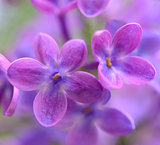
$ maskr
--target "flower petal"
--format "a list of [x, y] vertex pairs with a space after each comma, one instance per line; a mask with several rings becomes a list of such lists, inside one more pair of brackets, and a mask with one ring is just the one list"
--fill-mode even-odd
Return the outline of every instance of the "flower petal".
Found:
[[45, 69], [41, 63], [34, 59], [28, 58], [20, 58], [22, 59], [18, 59], [12, 63], [11, 64], [9, 67], [7, 72], [8, 78], [11, 84], [21, 90], [27, 91], [31, 91], [34, 90], [39, 89], [47, 78], [47, 69]]
[[104, 105], [110, 100], [111, 96], [111, 92], [109, 90], [105, 89], [104, 90], [104, 94], [103, 92], [102, 98], [100, 102], [100, 104]]
[[97, 79], [92, 75], [86, 72], [78, 71], [77, 72], [73, 72], [68, 75], [68, 76], [64, 78], [64, 86], [66, 90], [68, 97], [69, 97], [74, 100], [83, 103], [92, 103], [98, 101], [100, 99], [101, 99], [103, 93], [103, 89], [101, 85]]
[[92, 70], [97, 70], [99, 63], [98, 62], [94, 60], [95, 61], [89, 61], [84, 65], [84, 69], [89, 70], [89, 71]]
[[4, 71], [2, 72], [6, 72], [10, 64], [10, 62], [6, 59], [8, 58], [4, 57], [1, 53], [0, 56], [0, 69]]
[[129, 134], [129, 133], [135, 129], [135, 126], [133, 120], [127, 115], [116, 109], [110, 108], [106, 108], [105, 110], [99, 111], [99, 113], [97, 117], [99, 117], [96, 119], [98, 119], [97, 121], [102, 129], [108, 133], [113, 134], [111, 135], [121, 136]]
[[52, 3], [47, 0], [31, 0], [31, 2], [34, 6], [43, 11], [48, 12], [53, 12], [57, 10], [57, 7]]
[[51, 86], [54, 84], [49, 83], [48, 85], [41, 90], [40, 91], [37, 95], [34, 101], [33, 107], [34, 111], [34, 113], [37, 119], [40, 124], [46, 127], [49, 127], [54, 125], [60, 121], [63, 117], [66, 111], [67, 107], [67, 100], [65, 95], [64, 92], [60, 92], [59, 88], [56, 86]]
[[144, 84], [154, 79], [155, 75], [155, 70], [152, 64], [146, 60], [140, 57], [134, 56], [129, 56], [131, 57], [126, 57], [120, 60], [119, 61], [117, 64], [116, 68], [120, 73], [121, 75], [124, 79], [126, 81], [129, 83], [140, 85], [140, 84]]
[[122, 56], [126, 55], [130, 53], [135, 49], [137, 48], [141, 40], [142, 36], [142, 29], [140, 25], [136, 23], [131, 23], [127, 24], [120, 28], [118, 30], [115, 34], [113, 38], [113, 50], [112, 55], [117, 57], [118, 56]]
[[109, 1], [110, 0], [77, 0], [77, 3], [80, 10], [82, 14], [88, 17], [94, 17], [98, 15], [104, 10], [107, 5]]
[[123, 83], [120, 77], [116, 71], [115, 71], [114, 67], [109, 68], [105, 65], [107, 64], [99, 64], [98, 69], [98, 73], [99, 79], [104, 88], [109, 89], [117, 88], [121, 88]]
[[55, 125], [55, 127], [62, 128], [64, 128], [69, 127], [75, 123], [75, 119], [76, 120], [78, 115], [82, 113], [81, 112], [82, 107], [77, 103], [69, 98], [67, 98], [67, 110], [64, 116], [60, 122]]
[[45, 65], [55, 65], [53, 64], [57, 61], [59, 53], [59, 49], [57, 44], [55, 40], [48, 35], [43, 33], [39, 33], [36, 38], [35, 40], [34, 47], [34, 51], [36, 56], [39, 61]]
[[87, 48], [86, 43], [82, 40], [76, 39], [72, 39], [74, 40], [71, 40], [64, 44], [61, 49], [60, 56], [60, 67], [62, 70], [71, 71], [72, 71], [78, 68], [83, 65], [86, 60], [87, 56]]
[[105, 30], [99, 30], [101, 31], [96, 31], [93, 36], [92, 39], [92, 46], [93, 54], [95, 58], [98, 62], [102, 62], [106, 61], [106, 57], [109, 57], [111, 53], [111, 49], [112, 37], [109, 31]]
[[19, 94], [19, 90], [16, 88], [10, 85], [9, 84], [8, 88], [6, 88], [5, 92], [5, 96], [3, 98], [2, 103], [3, 109], [2, 107], [3, 111], [4, 112], [2, 112], [4, 116], [12, 116], [15, 111], [15, 110], [17, 106], [18, 98]]
[[83, 120], [78, 123], [80, 124], [76, 124], [69, 132], [69, 133], [67, 137], [67, 142], [66, 140], [67, 145], [97, 145], [98, 139], [97, 131], [94, 125], [90, 121], [86, 120]]

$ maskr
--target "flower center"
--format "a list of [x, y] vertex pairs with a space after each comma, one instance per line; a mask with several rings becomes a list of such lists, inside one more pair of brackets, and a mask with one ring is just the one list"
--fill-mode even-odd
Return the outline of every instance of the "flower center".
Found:
[[91, 108], [93, 107], [89, 106], [87, 107], [83, 110], [85, 114], [87, 114], [91, 113], [93, 109]]
[[107, 67], [110, 68], [112, 66], [111, 59], [112, 58], [108, 57], [106, 59]]
[[59, 72], [57, 73], [52, 77], [54, 79], [52, 80], [56, 80], [60, 77], [60, 73]]

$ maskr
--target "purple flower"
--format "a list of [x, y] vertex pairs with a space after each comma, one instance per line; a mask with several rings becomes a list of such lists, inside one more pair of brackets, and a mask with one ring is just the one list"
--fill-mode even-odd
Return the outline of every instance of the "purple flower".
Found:
[[[67, 138], [66, 143], [67, 141], [67, 145], [97, 145], [98, 141], [98, 135], [97, 126], [99, 129], [99, 127], [105, 132], [115, 136], [121, 136], [129, 134], [130, 132], [134, 130], [135, 126], [133, 120], [127, 115], [114, 108], [110, 108], [102, 106], [101, 107], [99, 103], [95, 103], [97, 104], [93, 104], [86, 106], [80, 106], [79, 104], [79, 108], [78, 110], [76, 106], [75, 108], [76, 112], [75, 111], [75, 115], [78, 119], [69, 132]], [[105, 97], [108, 98], [109, 98], [109, 96]]]
[[139, 24], [134, 23], [130, 23], [130, 24], [125, 25], [116, 31], [115, 35], [113, 37], [113, 41], [111, 35], [109, 31], [105, 30], [98, 31], [94, 33], [92, 40], [92, 42], [93, 54], [95, 58], [99, 63], [98, 69], [98, 73], [100, 81], [106, 89], [107, 88], [111, 89], [114, 88], [121, 88], [122, 86], [122, 79], [129, 83], [135, 84], [138, 85], [146, 83], [152, 80], [155, 76], [155, 70], [151, 63], [150, 63], [144, 59], [136, 56], [126, 56], [134, 50], [136, 49], [136, 48], [139, 44], [141, 40], [142, 32], [142, 30]]
[[76, 7], [77, 6], [83, 15], [87, 16], [88, 17], [94, 17], [100, 14], [104, 9], [107, 5], [109, 1], [110, 0], [31, 0], [32, 4], [36, 7], [46, 12], [53, 12], [57, 14], [62, 14]]
[[2, 107], [2, 114], [5, 116], [12, 116], [15, 111], [17, 104], [18, 99], [19, 91], [18, 89], [14, 87], [8, 82], [6, 74], [7, 72], [7, 68], [9, 67], [10, 63], [1, 53], [0, 56], [0, 104]]
[[159, 50], [160, 46], [160, 34], [156, 32], [150, 31], [145, 31], [145, 33], [143, 35], [142, 40], [138, 48], [137, 55], [142, 57], [150, 61], [154, 66], [156, 70], [156, 74], [157, 74], [154, 80], [150, 83], [154, 88], [155, 90], [156, 88], [156, 91], [160, 92], [159, 86], [160, 88], [160, 77], [159, 79], [160, 70], [159, 65], [160, 67], [160, 48]]
[[55, 125], [59, 121], [61, 120], [64, 115], [66, 111], [67, 105], [67, 97], [79, 102], [84, 103], [89, 103], [94, 102], [100, 99], [102, 95], [103, 89], [101, 85], [97, 79], [92, 75], [88, 73], [81, 71], [73, 71], [82, 66], [85, 61], [87, 57], [87, 48], [85, 42], [82, 40], [77, 39], [71, 40], [64, 44], [61, 49], [60, 54], [57, 44], [54, 39], [49, 36], [45, 34], [40, 33], [36, 38], [34, 48], [35, 55], [38, 60], [30, 58], [22, 58], [15, 61], [9, 66], [8, 71], [8, 77], [10, 82], [18, 88], [25, 91], [30, 91], [34, 90], [41, 89], [37, 95], [34, 101], [33, 108], [34, 106], [34, 113], [38, 121], [43, 125], [47, 127]]
[[77, 0], [77, 5], [82, 14], [86, 16], [87, 17], [94, 17], [100, 14], [105, 8], [108, 4], [109, 2], [109, 0]]
[[62, 14], [76, 7], [76, 1], [74, 0], [31, 0], [32, 4], [39, 9], [46, 12], [54, 13], [58, 14]]

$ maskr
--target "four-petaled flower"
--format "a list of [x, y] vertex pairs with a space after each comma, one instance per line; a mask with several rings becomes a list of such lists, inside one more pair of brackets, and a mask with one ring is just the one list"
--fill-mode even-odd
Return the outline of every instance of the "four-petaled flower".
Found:
[[116, 88], [121, 88], [122, 86], [122, 80], [123, 78], [126, 82], [138, 85], [146, 83], [152, 80], [155, 76], [155, 70], [151, 63], [144, 59], [136, 56], [126, 56], [134, 50], [136, 49], [136, 48], [139, 44], [141, 40], [142, 34], [142, 30], [140, 25], [135, 23], [131, 23], [125, 25], [118, 29], [113, 38], [113, 41], [111, 35], [109, 31], [105, 30], [96, 31], [93, 36], [92, 40], [92, 44], [93, 54], [95, 58], [99, 63], [98, 69], [98, 73], [100, 81], [104, 87], [109, 89]]
[[[80, 106], [82, 105], [74, 104], [72, 103], [73, 108], [68, 108], [68, 112], [70, 112], [70, 115], [73, 122], [73, 126], [71, 130], [69, 132], [67, 136], [66, 144], [69, 145], [81, 145], [83, 139], [83, 145], [97, 145], [98, 141], [98, 134], [97, 127], [101, 129], [105, 132], [115, 136], [122, 136], [127, 135], [132, 132], [135, 128], [135, 125], [133, 119], [125, 113], [122, 112], [114, 108], [104, 107], [105, 106], [101, 104], [101, 102], [91, 104], [87, 105]], [[109, 95], [105, 90], [106, 99], [109, 100], [110, 96]]]
[[34, 49], [35, 55], [38, 60], [30, 58], [22, 58], [15, 61], [9, 66], [7, 74], [10, 82], [15, 86], [21, 90], [30, 91], [40, 89], [40, 90], [35, 99], [33, 105], [34, 113], [38, 121], [43, 125], [47, 127], [54, 125], [61, 120], [64, 115], [66, 111], [67, 105], [67, 97], [79, 102], [84, 103], [89, 103], [94, 102], [100, 99], [103, 92], [103, 88], [97, 79], [92, 75], [86, 72], [80, 71], [73, 71], [83, 65], [87, 57], [87, 48], [85, 42], [82, 40], [77, 39], [71, 40], [65, 43], [62, 47], [60, 53], [56, 41], [49, 36], [45, 34], [40, 33], [35, 40], [35, 44]]
[[102, 12], [109, 2], [109, 0], [31, 0], [32, 4], [36, 7], [46, 12], [50, 12], [58, 14], [63, 14], [68, 11], [76, 7], [77, 6], [83, 15], [87, 16], [88, 17], [94, 17], [98, 15]]

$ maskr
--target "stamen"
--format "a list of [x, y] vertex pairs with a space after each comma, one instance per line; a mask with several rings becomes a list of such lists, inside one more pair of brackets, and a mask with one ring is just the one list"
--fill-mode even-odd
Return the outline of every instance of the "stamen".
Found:
[[52, 78], [53, 78], [53, 80], [59, 79], [58, 78], [60, 77], [60, 73], [55, 74]]
[[106, 60], [107, 66], [109, 69], [112, 65], [110, 57], [107, 57]]
[[88, 113], [92, 112], [92, 108], [93, 107], [89, 106], [85, 108], [84, 111], [85, 114], [90, 114]]

